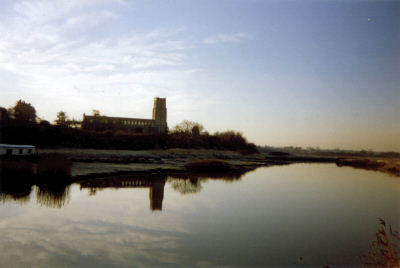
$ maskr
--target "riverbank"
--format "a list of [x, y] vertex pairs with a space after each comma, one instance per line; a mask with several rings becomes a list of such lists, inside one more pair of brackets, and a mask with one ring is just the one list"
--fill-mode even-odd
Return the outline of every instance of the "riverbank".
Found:
[[130, 150], [108, 150], [86, 149], [74, 149], [64, 148], [62, 149], [40, 149], [38, 152], [40, 158], [59, 157], [63, 157], [72, 162], [71, 176], [76, 178], [81, 177], [92, 177], [97, 175], [118, 174], [173, 173], [190, 173], [189, 167], [191, 162], [201, 161], [218, 160], [224, 161], [224, 171], [229, 170], [235, 171], [249, 168], [253, 169], [262, 166], [283, 165], [297, 163], [336, 163], [339, 167], [348, 166], [383, 172], [396, 176], [400, 176], [400, 159], [362, 158], [349, 158], [317, 156], [285, 155], [272, 156], [264, 153], [243, 155], [238, 152], [218, 150], [194, 149], [143, 150], [142, 151]]
[[[96, 175], [128, 174], [175, 173], [190, 173], [191, 171], [187, 165], [193, 161], [204, 160], [218, 160], [226, 162], [229, 168], [233, 172], [248, 168], [253, 168], [266, 165], [266, 162], [261, 155], [242, 155], [238, 152], [213, 150], [193, 149], [145, 150], [147, 151], [122, 150], [107, 150], [85, 149], [40, 149], [38, 158], [64, 157], [72, 162], [71, 176], [77, 178], [88, 177], [92, 177]], [[220, 171], [228, 171], [226, 167]]]
[[356, 168], [370, 170], [383, 172], [388, 174], [400, 177], [400, 159], [387, 159], [365, 158], [356, 158], [344, 159], [340, 158], [335, 162], [339, 167], [344, 166], [350, 166]]

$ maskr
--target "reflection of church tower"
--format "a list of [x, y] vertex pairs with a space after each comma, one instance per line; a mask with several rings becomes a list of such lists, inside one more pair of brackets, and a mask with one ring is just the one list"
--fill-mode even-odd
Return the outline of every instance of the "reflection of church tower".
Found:
[[150, 188], [149, 194], [150, 204], [150, 210], [154, 211], [157, 210], [162, 210], [162, 205], [164, 193], [165, 179], [158, 179], [160, 180], [155, 180], [151, 187]]
[[157, 129], [157, 132], [162, 133], [166, 132], [167, 124], [167, 113], [166, 102], [166, 98], [160, 98], [156, 97], [154, 100], [153, 114], [153, 118], [151, 118], [155, 121], [155, 125]]

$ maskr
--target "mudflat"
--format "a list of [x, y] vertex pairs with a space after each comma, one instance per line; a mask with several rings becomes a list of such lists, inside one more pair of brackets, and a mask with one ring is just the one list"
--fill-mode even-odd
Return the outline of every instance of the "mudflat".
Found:
[[76, 177], [87, 176], [93, 174], [141, 173], [165, 172], [163, 173], [177, 172], [182, 173], [189, 172], [198, 161], [201, 161], [202, 168], [206, 170], [207, 162], [211, 167], [215, 168], [215, 160], [222, 161], [226, 164], [220, 165], [226, 171], [227, 168], [234, 170], [246, 168], [255, 168], [261, 166], [266, 166], [299, 163], [335, 163], [339, 166], [348, 166], [383, 172], [396, 176], [400, 176], [400, 159], [384, 158], [337, 157], [312, 156], [293, 155], [277, 156], [272, 156], [264, 153], [250, 154], [245, 155], [238, 152], [233, 151], [198, 149], [180, 149], [180, 148], [164, 150], [108, 150], [65, 148], [57, 149], [39, 149], [38, 154], [40, 158], [44, 158], [60, 156], [72, 161], [71, 177]]

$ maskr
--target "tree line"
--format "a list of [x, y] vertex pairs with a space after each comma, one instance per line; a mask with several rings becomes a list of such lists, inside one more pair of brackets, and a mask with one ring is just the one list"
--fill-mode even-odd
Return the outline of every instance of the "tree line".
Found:
[[[165, 134], [143, 133], [134, 133], [129, 131], [119, 130], [106, 130], [100, 131], [86, 130], [81, 128], [81, 121], [70, 119], [64, 111], [59, 111], [56, 119], [53, 124], [46, 120], [37, 117], [36, 110], [31, 104], [19, 99], [14, 106], [7, 109], [0, 107], [0, 143], [21, 144], [30, 144], [43, 147], [65, 147], [88, 148], [111, 149], [129, 149], [133, 150], [150, 149], [187, 148], [198, 148], [239, 151], [243, 153], [256, 153], [257, 149], [255, 145], [248, 142], [241, 132], [233, 131], [217, 132], [213, 134], [209, 134], [205, 129], [203, 125], [197, 122], [185, 120], [175, 126]], [[94, 115], [100, 116], [99, 110], [93, 110]]]

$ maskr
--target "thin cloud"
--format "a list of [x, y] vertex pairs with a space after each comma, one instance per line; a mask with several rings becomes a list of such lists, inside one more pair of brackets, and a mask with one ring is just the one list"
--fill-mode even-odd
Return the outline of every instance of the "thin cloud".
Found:
[[[172, 97], [182, 91], [197, 70], [187, 65], [187, 53], [193, 46], [181, 38], [180, 34], [185, 30], [181, 27], [175, 28], [163, 28], [141, 33], [133, 32], [113, 35], [112, 37], [92, 34], [97, 30], [101, 32], [103, 25], [118, 22], [120, 16], [113, 12], [113, 5], [120, 5], [119, 1], [110, 2], [98, 0], [94, 6], [91, 0], [68, 1], [55, 2], [48, 1], [18, 1], [8, 10], [2, 11], [6, 20], [0, 26], [0, 79], [7, 74], [11, 74], [16, 78], [13, 83], [3, 85], [2, 95], [23, 98], [30, 97], [29, 101], [34, 102], [33, 95], [37, 98], [63, 96], [63, 100], [79, 100], [83, 103], [90, 103], [96, 99], [98, 103], [105, 102], [111, 106], [121, 100], [121, 96], [136, 96], [131, 102], [145, 98], [149, 99], [163, 92]], [[39, 114], [44, 112], [47, 119], [50, 110], [56, 115], [56, 107], [51, 103], [41, 105], [43, 110], [38, 109]], [[78, 116], [83, 110], [76, 105], [64, 108], [73, 116]], [[92, 92], [102, 92], [94, 97]], [[117, 103], [115, 107], [121, 107]]]
[[62, 27], [69, 28], [79, 27], [81, 25], [85, 25], [85, 27], [90, 26], [95, 26], [99, 24], [103, 21], [107, 21], [112, 19], [116, 19], [120, 16], [112, 12], [105, 10], [85, 14], [81, 14], [77, 16], [68, 18], [65, 23]]
[[238, 32], [240, 33], [223, 34], [219, 34], [213, 35], [208, 37], [203, 40], [203, 43], [207, 44], [226, 43], [231, 43], [240, 42], [247, 39], [251, 38], [251, 35], [247, 33], [246, 33]]

